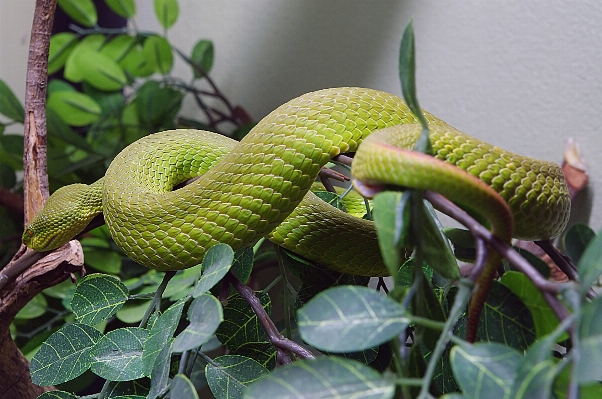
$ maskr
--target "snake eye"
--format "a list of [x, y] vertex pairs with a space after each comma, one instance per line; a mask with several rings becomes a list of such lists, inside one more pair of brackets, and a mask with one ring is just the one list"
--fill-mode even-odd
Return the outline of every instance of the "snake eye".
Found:
[[28, 228], [25, 229], [25, 233], [31, 237], [34, 235], [33, 231], [32, 229], [28, 227]]

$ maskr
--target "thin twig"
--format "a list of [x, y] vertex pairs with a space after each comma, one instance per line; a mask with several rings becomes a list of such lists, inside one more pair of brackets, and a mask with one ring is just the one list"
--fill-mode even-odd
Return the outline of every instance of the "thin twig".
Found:
[[288, 339], [281, 334], [263, 307], [261, 303], [254, 293], [252, 289], [244, 284], [232, 273], [228, 272], [227, 278], [233, 286], [252, 308], [266, 332], [271, 343], [276, 347], [278, 354], [278, 359], [281, 364], [289, 363], [291, 360], [287, 353], [292, 353], [304, 359], [313, 359], [315, 355], [295, 342]]
[[550, 240], [542, 240], [540, 241], [534, 241], [534, 243], [544, 250], [552, 260], [567, 276], [570, 280], [578, 281], [578, 276], [575, 265], [572, 262], [570, 258], [560, 253], [554, 246]]

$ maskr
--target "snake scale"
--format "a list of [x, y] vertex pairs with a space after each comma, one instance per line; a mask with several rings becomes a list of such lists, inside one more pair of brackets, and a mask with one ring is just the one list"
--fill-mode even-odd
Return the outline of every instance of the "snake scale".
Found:
[[[110, 233], [117, 244], [129, 257], [148, 267], [161, 270], [184, 269], [200, 263], [207, 249], [218, 242], [226, 243], [237, 249], [253, 243], [263, 236], [301, 255], [341, 272], [373, 276], [386, 275], [372, 223], [337, 211], [308, 192], [320, 169], [336, 155], [357, 152], [351, 173], [358, 187], [383, 183], [439, 191], [453, 200], [498, 218], [492, 222], [495, 231], [506, 241], [513, 235], [525, 239], [547, 239], [559, 235], [566, 225], [570, 210], [570, 200], [562, 171], [557, 164], [517, 155], [487, 144], [458, 131], [425, 111], [431, 130], [430, 136], [435, 158], [410, 152], [421, 131], [418, 121], [400, 97], [376, 90], [360, 88], [332, 88], [305, 94], [284, 104], [261, 120], [240, 143], [208, 131], [172, 130], [147, 136], [125, 148], [112, 162], [104, 178], [91, 185], [70, 185], [57, 190], [23, 233], [25, 245], [40, 251], [59, 247], [77, 235], [97, 213], [103, 212]], [[496, 192], [508, 203], [511, 215], [498, 212]], [[176, 185], [198, 175], [203, 175], [185, 187], [173, 190]]]

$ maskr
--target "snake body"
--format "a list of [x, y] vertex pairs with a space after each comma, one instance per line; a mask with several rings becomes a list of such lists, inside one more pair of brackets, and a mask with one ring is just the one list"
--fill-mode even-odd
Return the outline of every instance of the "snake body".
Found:
[[[359, 181], [392, 183], [412, 188], [418, 181], [423, 189], [437, 190], [444, 183], [453, 198], [453, 188], [462, 194], [457, 200], [472, 208], [489, 207], [471, 194], [469, 180], [477, 177], [506, 201], [515, 221], [514, 236], [530, 239], [545, 239], [558, 235], [567, 223], [570, 207], [568, 192], [561, 169], [557, 164], [516, 155], [467, 136], [427, 113], [435, 157], [458, 167], [444, 166], [450, 171], [443, 175], [438, 168], [423, 169], [435, 160], [423, 155], [418, 163], [410, 161], [393, 167], [393, 158], [405, 157], [404, 153], [388, 154], [387, 147], [411, 148], [420, 133], [419, 123], [400, 97], [374, 90], [359, 88], [336, 88], [309, 93], [285, 103], [267, 116], [239, 143], [213, 133], [187, 130], [161, 132], [143, 138], [124, 149], [112, 162], [103, 179], [89, 186], [77, 185], [73, 195], [69, 186], [57, 191], [24, 232], [23, 241], [36, 250], [48, 250], [60, 246], [80, 232], [68, 228], [66, 220], [76, 220], [76, 224], [96, 213], [103, 212], [110, 233], [117, 244], [128, 256], [147, 267], [163, 270], [183, 269], [200, 263], [207, 249], [220, 241], [239, 249], [267, 235], [272, 241], [341, 272], [378, 276], [388, 274], [380, 256], [373, 225], [369, 222], [338, 212], [308, 192], [320, 169], [336, 155], [358, 151], [351, 174]], [[385, 130], [384, 139], [361, 142], [374, 131]], [[175, 185], [197, 175], [203, 175], [192, 183], [172, 192]], [[507, 235], [512, 234], [512, 215], [509, 222], [501, 220]]]

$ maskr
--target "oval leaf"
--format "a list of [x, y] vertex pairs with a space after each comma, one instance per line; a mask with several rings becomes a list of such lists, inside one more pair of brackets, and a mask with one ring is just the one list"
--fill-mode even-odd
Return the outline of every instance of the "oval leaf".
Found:
[[457, 346], [452, 348], [450, 358], [453, 371], [457, 381], [466, 397], [479, 398], [491, 397], [492, 398], [509, 399], [515, 375], [522, 357], [521, 353], [504, 345], [495, 343], [486, 343], [473, 345]]
[[123, 69], [113, 60], [101, 53], [90, 49], [86, 49], [78, 52], [74, 61], [76, 62], [85, 82], [100, 90], [109, 91], [113, 91], [120, 90], [127, 81], [127, 79]]
[[73, 298], [71, 302], [71, 306], [78, 321], [89, 325], [93, 325], [107, 319], [116, 313], [126, 301], [129, 295], [127, 287], [117, 278], [112, 276], [101, 274], [91, 274], [82, 279], [77, 287]]
[[314, 360], [302, 360], [286, 366], [280, 367], [251, 384], [244, 394], [244, 398], [249, 399], [277, 398], [282, 399], [297, 399], [301, 397], [314, 398], [349, 398], [380, 399], [393, 398], [395, 391], [395, 381], [385, 377], [370, 367], [357, 362], [336, 357], [325, 357]]
[[76, 45], [78, 38], [74, 33], [68, 32], [64, 32], [53, 35], [50, 40], [50, 44], [48, 64], [48, 75], [52, 74], [60, 70], [64, 65], [71, 52]]
[[203, 294], [212, 288], [225, 276], [232, 266], [234, 259], [234, 252], [229, 245], [220, 243], [215, 245], [208, 250], [202, 262], [203, 273], [194, 290], [192, 296], [195, 298]]
[[200, 78], [209, 73], [212, 67], [214, 58], [214, 50], [213, 43], [208, 40], [200, 40], [194, 45], [191, 55], [191, 61], [195, 63], [196, 67], [193, 66], [193, 72], [196, 79]]
[[213, 359], [213, 363], [208, 363], [205, 368], [207, 382], [212, 392], [216, 399], [235, 399], [242, 398], [244, 391], [248, 385], [255, 381], [260, 377], [269, 373], [268, 369], [250, 358], [236, 355], [227, 355]]
[[88, 27], [93, 27], [97, 22], [98, 18], [96, 8], [91, 0], [58, 0], [58, 4], [72, 19], [81, 24]]
[[54, 93], [49, 97], [47, 107], [55, 112], [68, 124], [74, 126], [85, 126], [97, 121], [101, 113], [101, 107], [89, 96], [85, 94], [77, 92], [60, 91]]
[[108, 333], [97, 342], [90, 352], [92, 359], [91, 370], [100, 377], [114, 381], [127, 381], [136, 379], [144, 376], [142, 359], [143, 347], [148, 335], [148, 331], [141, 328], [121, 328]]
[[168, 308], [155, 322], [149, 332], [148, 337], [143, 350], [143, 365], [145, 374], [150, 375], [156, 362], [155, 362], [161, 351], [165, 347], [165, 343], [172, 339], [178, 325], [186, 300], [180, 300]]
[[134, 16], [136, 11], [135, 4], [134, 0], [104, 0], [107, 5], [117, 14], [121, 16], [126, 18], [130, 18]]
[[75, 399], [79, 398], [79, 397], [70, 393], [63, 391], [50, 391], [44, 393], [36, 398], [37, 399]]
[[52, 334], [42, 345], [31, 361], [30, 368], [31, 378], [33, 383], [40, 386], [46, 386], [58, 384], [68, 381], [80, 375], [88, 369], [92, 362], [90, 354], [91, 349], [102, 336], [101, 332], [90, 326], [83, 324], [69, 324]]
[[201, 295], [192, 302], [188, 310], [188, 317], [190, 324], [185, 330], [176, 337], [173, 347], [173, 352], [181, 352], [201, 346], [211, 338], [223, 320], [223, 313], [221, 304], [216, 298], [211, 295]]
[[198, 399], [199, 397], [194, 386], [187, 376], [183, 374], [177, 374], [173, 379], [170, 388], [170, 397], [174, 398], [183, 399]]
[[173, 57], [172, 48], [165, 38], [158, 36], [151, 36], [145, 40], [142, 51], [146, 59], [155, 71], [164, 74], [168, 73], [172, 69], [173, 63]]
[[178, 17], [179, 11], [177, 0], [154, 0], [154, 7], [155, 13], [159, 22], [163, 28], [168, 29], [174, 24]]
[[324, 291], [314, 297], [302, 308], [298, 311], [299, 331], [303, 340], [309, 344], [319, 349], [335, 353], [359, 351], [377, 346], [395, 337], [408, 326], [409, 322], [403, 307], [386, 296], [367, 287], [351, 286], [341, 286]]
[[100, 34], [92, 34], [85, 37], [79, 41], [70, 53], [65, 63], [64, 74], [65, 79], [77, 83], [82, 82], [84, 78], [83, 73], [80, 68], [78, 60], [78, 54], [79, 52], [88, 50], [97, 51], [101, 48], [105, 41], [104, 35]]

